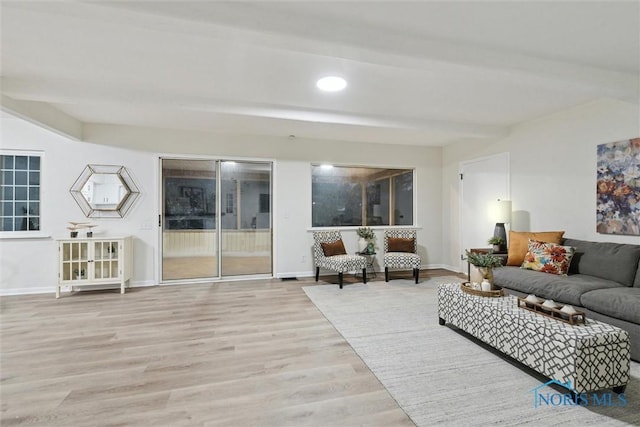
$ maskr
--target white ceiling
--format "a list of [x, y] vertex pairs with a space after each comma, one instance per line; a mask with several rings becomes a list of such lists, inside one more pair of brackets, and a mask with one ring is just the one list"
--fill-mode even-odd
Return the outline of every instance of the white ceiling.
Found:
[[[608, 97], [635, 103], [639, 100], [640, 66], [640, 1], [380, 1], [325, 2], [111, 1], [2, 1], [2, 93], [5, 105], [50, 106], [84, 123], [124, 124], [169, 128], [372, 142], [438, 146], [464, 139], [499, 137], [508, 134], [511, 126], [584, 103]], [[343, 75], [350, 84], [342, 93], [319, 93], [314, 84], [319, 77], [331, 74]]]

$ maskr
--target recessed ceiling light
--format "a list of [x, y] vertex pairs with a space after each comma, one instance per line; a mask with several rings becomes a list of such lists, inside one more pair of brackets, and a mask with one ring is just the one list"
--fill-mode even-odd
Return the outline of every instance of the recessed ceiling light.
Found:
[[344, 78], [336, 76], [327, 76], [322, 78], [317, 81], [316, 85], [320, 90], [329, 92], [333, 92], [340, 91], [346, 88], [347, 84], [346, 80]]

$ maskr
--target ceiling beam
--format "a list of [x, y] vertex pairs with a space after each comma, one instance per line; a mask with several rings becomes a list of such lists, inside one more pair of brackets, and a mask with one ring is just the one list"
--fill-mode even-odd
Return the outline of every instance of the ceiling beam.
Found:
[[274, 104], [239, 102], [209, 98], [152, 92], [140, 89], [111, 87], [106, 83], [99, 87], [78, 82], [43, 80], [34, 81], [11, 78], [0, 78], [0, 84], [4, 92], [17, 99], [28, 100], [23, 102], [42, 104], [61, 104], [76, 103], [80, 98], [85, 105], [118, 107], [124, 105], [141, 108], [151, 113], [154, 109], [235, 115], [239, 116], [289, 120], [318, 123], [393, 129], [416, 130], [424, 130], [455, 133], [459, 137], [482, 138], [498, 138], [508, 134], [508, 127], [442, 120], [422, 117], [417, 118], [381, 116], [360, 114], [352, 114], [319, 109], [299, 108]]
[[83, 123], [75, 118], [44, 102], [35, 102], [31, 101], [17, 100], [3, 94], [0, 97], [0, 103], [2, 110], [16, 116], [70, 139], [79, 141], [83, 140]]

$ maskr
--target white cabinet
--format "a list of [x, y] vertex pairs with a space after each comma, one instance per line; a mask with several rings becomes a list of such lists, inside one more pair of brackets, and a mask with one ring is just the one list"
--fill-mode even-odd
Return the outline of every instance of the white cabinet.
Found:
[[121, 293], [125, 293], [125, 286], [131, 278], [132, 264], [132, 237], [116, 237], [114, 238], [80, 238], [58, 239], [58, 283], [56, 289], [56, 298], [59, 298], [61, 287], [66, 286], [76, 287], [117, 284], [120, 286]]

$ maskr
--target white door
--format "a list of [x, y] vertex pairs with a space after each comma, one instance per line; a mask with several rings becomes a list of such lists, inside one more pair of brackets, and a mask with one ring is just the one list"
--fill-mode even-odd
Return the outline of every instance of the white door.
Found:
[[[509, 187], [509, 153], [502, 153], [497, 155], [480, 158], [460, 163], [460, 189], [461, 199], [460, 208], [461, 260], [463, 257], [466, 249], [491, 247], [486, 241], [493, 235], [495, 223], [492, 219], [491, 210], [497, 200], [510, 200]], [[466, 261], [461, 261], [462, 271], [467, 271]]]

